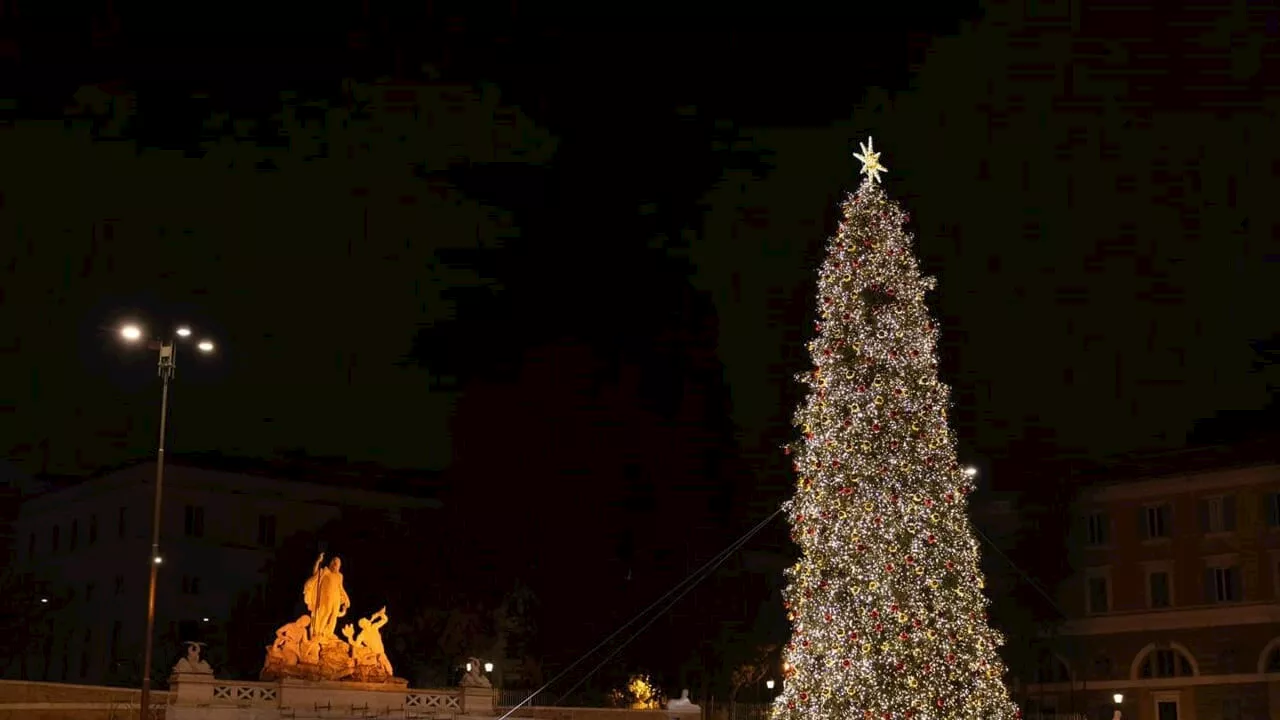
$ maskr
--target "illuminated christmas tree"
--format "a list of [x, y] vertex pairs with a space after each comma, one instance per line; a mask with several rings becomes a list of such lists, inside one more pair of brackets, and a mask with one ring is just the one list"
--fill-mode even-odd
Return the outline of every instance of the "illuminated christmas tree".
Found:
[[794, 418], [804, 437], [786, 451], [793, 456], [798, 489], [786, 508], [803, 558], [789, 570], [785, 604], [794, 630], [784, 657], [785, 686], [774, 707], [774, 720], [863, 719], [888, 720], [1007, 720], [1021, 716], [1003, 683], [1004, 667], [997, 650], [1002, 638], [987, 623], [978, 545], [967, 514], [966, 496], [972, 489], [970, 476], [959, 466], [947, 415], [949, 388], [939, 381], [935, 348], [938, 332], [924, 301], [934, 279], [921, 276], [904, 223], [908, 218], [877, 183], [885, 171], [870, 140], [862, 147], [863, 183], [843, 204], [843, 219], [819, 274], [817, 337], [808, 344], [815, 368], [801, 378], [811, 389]]

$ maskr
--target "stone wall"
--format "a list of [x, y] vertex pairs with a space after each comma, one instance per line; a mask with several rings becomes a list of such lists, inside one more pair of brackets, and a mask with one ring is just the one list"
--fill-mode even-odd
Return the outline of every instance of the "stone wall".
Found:
[[[700, 720], [702, 713], [670, 713], [664, 710], [640, 710], [603, 708], [558, 707], [522, 707], [512, 713], [508, 720]], [[500, 717], [506, 713], [507, 709], [499, 708], [496, 714]]]
[[[0, 680], [0, 720], [124, 720], [137, 717], [140, 692], [135, 689], [42, 682]], [[159, 711], [157, 717], [164, 718], [163, 706], [168, 702], [168, 692], [152, 691], [152, 705]]]

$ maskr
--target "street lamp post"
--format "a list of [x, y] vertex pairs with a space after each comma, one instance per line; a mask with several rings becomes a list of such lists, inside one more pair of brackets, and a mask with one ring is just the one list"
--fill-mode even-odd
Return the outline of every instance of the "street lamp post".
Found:
[[[176, 356], [176, 340], [158, 340], [151, 346], [158, 350], [158, 374], [161, 379], [162, 387], [156, 469], [153, 498], [152, 530], [150, 552], [148, 557], [149, 575], [139, 718], [143, 720], [150, 716], [151, 675], [153, 656], [153, 642], [158, 572], [162, 559], [159, 546], [160, 538], [168, 403], [170, 382], [174, 375]], [[135, 325], [126, 325], [121, 330], [121, 337], [128, 342], [137, 342], [143, 337], [142, 329]], [[201, 352], [210, 353], [215, 348], [211, 341], [203, 340], [196, 346]], [[189, 338], [193, 333], [187, 326], [176, 328], [175, 335], [179, 338]]]

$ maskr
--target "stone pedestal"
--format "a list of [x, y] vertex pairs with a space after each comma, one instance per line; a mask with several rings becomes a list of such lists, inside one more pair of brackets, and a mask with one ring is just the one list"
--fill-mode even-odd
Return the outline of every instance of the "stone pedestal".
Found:
[[495, 697], [492, 688], [410, 689], [405, 680], [399, 679], [384, 683], [366, 683], [343, 681], [319, 681], [288, 679], [270, 682], [237, 681], [218, 679], [206, 674], [182, 674], [171, 675], [166, 720], [281, 720], [285, 718], [428, 718], [435, 720], [466, 720], [495, 717]]
[[495, 694], [492, 688], [462, 686], [460, 692], [461, 715], [490, 717], [495, 715]]
[[407, 692], [407, 681], [398, 679], [385, 683], [365, 683], [341, 681], [315, 681], [286, 679], [278, 682], [279, 692], [279, 707], [296, 709], [298, 715], [315, 714], [321, 710], [340, 716], [343, 712], [353, 716], [386, 715], [390, 711], [398, 711], [405, 707]]

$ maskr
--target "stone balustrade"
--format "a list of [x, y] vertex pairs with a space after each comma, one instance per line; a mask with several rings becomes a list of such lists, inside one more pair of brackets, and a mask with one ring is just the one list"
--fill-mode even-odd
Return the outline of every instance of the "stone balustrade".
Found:
[[230, 681], [197, 674], [178, 674], [171, 677], [166, 720], [272, 720], [278, 718], [329, 717], [364, 717], [442, 720], [457, 720], [461, 718], [491, 718], [495, 715], [493, 691], [487, 688], [410, 689], [405, 682], [370, 683], [284, 679], [277, 681]]

